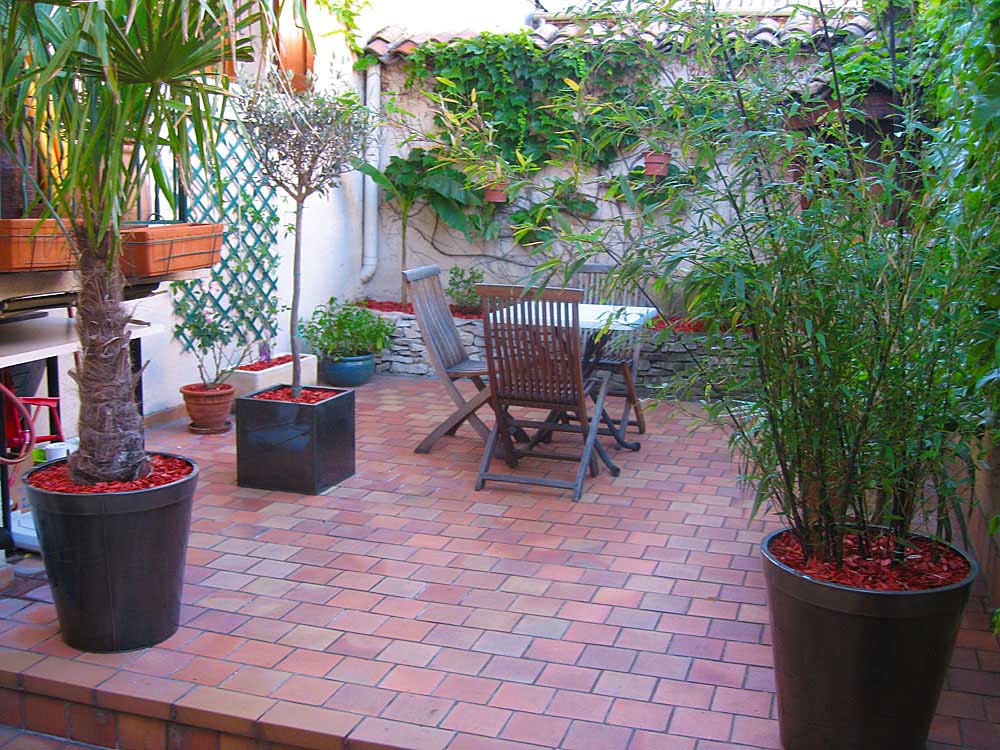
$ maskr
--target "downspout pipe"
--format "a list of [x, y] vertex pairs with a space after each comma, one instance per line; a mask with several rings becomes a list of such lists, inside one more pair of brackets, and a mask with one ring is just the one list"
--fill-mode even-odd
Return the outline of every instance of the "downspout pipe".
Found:
[[[363, 176], [362, 213], [362, 238], [363, 244], [362, 265], [360, 271], [360, 283], [367, 283], [374, 277], [378, 263], [379, 233], [379, 193], [377, 184], [368, 176]], [[368, 68], [365, 72], [365, 91], [364, 101], [369, 110], [377, 114], [381, 112], [381, 65], [377, 64]], [[380, 138], [370, 139], [365, 157], [367, 162], [377, 168], [381, 168], [381, 153]]]

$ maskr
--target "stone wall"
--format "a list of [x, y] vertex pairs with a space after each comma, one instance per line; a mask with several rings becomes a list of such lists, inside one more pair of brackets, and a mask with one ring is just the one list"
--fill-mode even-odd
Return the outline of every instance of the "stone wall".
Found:
[[[677, 334], [670, 341], [658, 344], [652, 340], [644, 342], [636, 375], [637, 385], [647, 391], [691, 375], [696, 369], [698, 361], [725, 362], [726, 352], [709, 352], [696, 334]], [[380, 312], [379, 314], [396, 322], [397, 327], [392, 346], [382, 354], [377, 363], [377, 371], [384, 373], [414, 375], [433, 375], [415, 316], [409, 314]], [[482, 323], [481, 319], [468, 319], [454, 318], [470, 357], [480, 359], [484, 358]], [[698, 398], [705, 387], [695, 384], [686, 397]]]

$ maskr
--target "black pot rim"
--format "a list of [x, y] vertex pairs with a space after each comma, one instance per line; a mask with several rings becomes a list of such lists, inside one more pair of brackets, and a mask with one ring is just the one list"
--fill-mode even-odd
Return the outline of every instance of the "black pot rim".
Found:
[[22, 482], [26, 487], [55, 496], [76, 497], [83, 495], [91, 495], [95, 497], [102, 495], [113, 495], [119, 497], [137, 496], [144, 493], [181, 484], [198, 477], [200, 471], [198, 463], [190, 457], [165, 451], [149, 451], [146, 455], [157, 455], [181, 459], [187, 462], [193, 468], [190, 473], [172, 482], [155, 486], [122, 491], [113, 491], [90, 493], [67, 492], [63, 491], [43, 489], [30, 484], [29, 479], [35, 472], [68, 461], [67, 457], [58, 458], [34, 467], [23, 475]]
[[[889, 598], [904, 597], [911, 597], [933, 593], [942, 593], [966, 587], [978, 576], [979, 568], [977, 561], [962, 550], [951, 544], [939, 542], [961, 555], [969, 565], [969, 573], [961, 581], [944, 586], [927, 589], [909, 590], [893, 590], [887, 591], [866, 589], [842, 585], [821, 580], [805, 574], [783, 563], [772, 554], [769, 549], [771, 541], [776, 537], [786, 532], [791, 532], [793, 528], [785, 526], [770, 533], [761, 541], [760, 546], [762, 554], [770, 563], [789, 574], [807, 582], [832, 589]], [[914, 534], [913, 536], [929, 539], [926, 535]]]
[[[259, 394], [264, 393], [282, 388], [292, 388], [291, 384], [284, 383], [265, 387], [238, 397], [234, 400], [240, 401], [253, 400], [257, 402], [267, 403], [267, 400], [255, 399], [253, 397]], [[333, 398], [338, 398], [348, 392], [356, 389], [350, 387], [332, 386], [316, 384], [314, 385], [301, 385], [302, 389], [337, 391]], [[272, 403], [287, 404], [304, 407], [314, 407], [331, 399], [324, 399], [324, 401], [316, 403], [300, 403], [275, 401]]]

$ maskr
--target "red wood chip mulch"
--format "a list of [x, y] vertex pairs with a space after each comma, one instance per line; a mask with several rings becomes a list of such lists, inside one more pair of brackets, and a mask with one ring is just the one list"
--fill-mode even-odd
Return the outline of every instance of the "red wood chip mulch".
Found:
[[[392, 301], [382, 301], [367, 299], [361, 304], [370, 309], [382, 312], [397, 312], [409, 314], [414, 314], [412, 304]], [[470, 312], [460, 309], [454, 305], [449, 305], [453, 317], [464, 319], [477, 319], [481, 318], [481, 312]]]
[[345, 392], [340, 390], [325, 390], [304, 388], [300, 391], [299, 396], [292, 398], [292, 387], [280, 387], [282, 388], [273, 389], [253, 396], [254, 399], [286, 402], [291, 403], [298, 403], [313, 404], [321, 402]]
[[277, 357], [268, 361], [260, 361], [241, 366], [235, 369], [239, 371], [254, 372], [261, 371], [291, 362], [293, 358], [290, 354]]
[[873, 538], [871, 557], [864, 557], [859, 552], [858, 535], [848, 535], [845, 539], [844, 565], [838, 569], [835, 562], [826, 562], [812, 559], [807, 562], [799, 540], [788, 531], [775, 537], [770, 543], [770, 552], [784, 564], [817, 580], [866, 590], [881, 591], [902, 591], [931, 589], [960, 582], [969, 574], [969, 563], [952, 549], [928, 539], [911, 539], [905, 551], [905, 564], [895, 563], [895, 537], [886, 534]]
[[77, 484], [70, 479], [68, 467], [65, 462], [43, 469], [31, 474], [30, 481], [33, 486], [48, 491], [87, 494], [122, 492], [155, 487], [175, 482], [191, 474], [193, 467], [188, 461], [176, 457], [151, 454], [149, 458], [152, 465], [152, 472], [144, 478], [131, 481], [107, 482], [88, 485]]

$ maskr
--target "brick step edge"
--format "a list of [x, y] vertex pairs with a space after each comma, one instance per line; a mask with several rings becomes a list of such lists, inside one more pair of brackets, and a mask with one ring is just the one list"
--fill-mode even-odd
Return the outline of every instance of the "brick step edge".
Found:
[[455, 732], [387, 720], [119, 670], [104, 666], [0, 647], [0, 724], [104, 748], [127, 750], [359, 750], [444, 750], [455, 736]]

